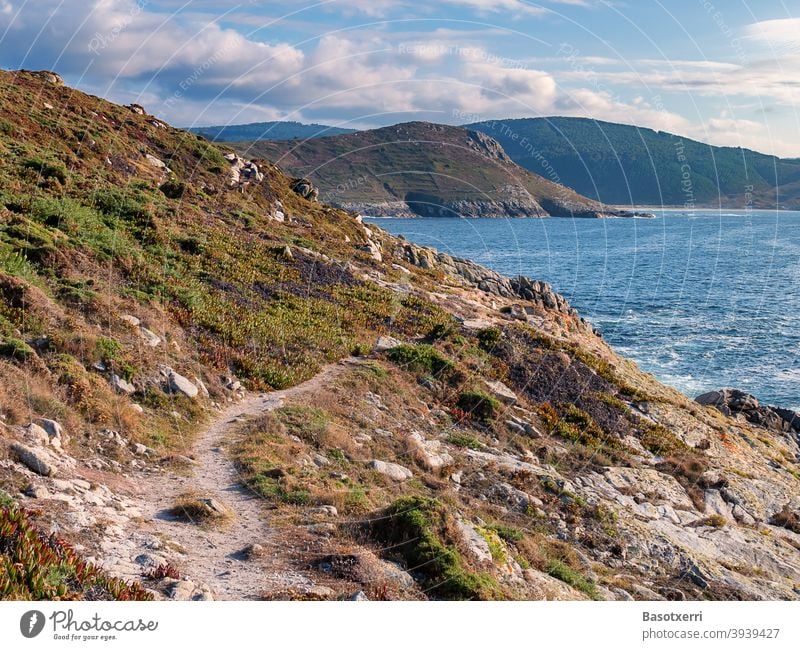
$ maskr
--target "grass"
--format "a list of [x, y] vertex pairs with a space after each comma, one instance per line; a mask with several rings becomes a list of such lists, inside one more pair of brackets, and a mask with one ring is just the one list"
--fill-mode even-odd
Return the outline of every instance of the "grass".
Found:
[[595, 584], [573, 568], [562, 561], [558, 560], [552, 560], [547, 564], [546, 573], [584, 593], [592, 600], [602, 600]]
[[233, 516], [231, 512], [216, 500], [223, 511], [217, 510], [209, 504], [210, 499], [206, 497], [193, 493], [184, 493], [178, 497], [176, 501], [170, 510], [170, 514], [179, 519], [188, 523], [200, 525], [219, 525], [227, 522], [231, 520]]
[[468, 449], [475, 450], [481, 449], [484, 445], [475, 437], [466, 433], [456, 432], [452, 432], [447, 437], [446, 442], [455, 446]]

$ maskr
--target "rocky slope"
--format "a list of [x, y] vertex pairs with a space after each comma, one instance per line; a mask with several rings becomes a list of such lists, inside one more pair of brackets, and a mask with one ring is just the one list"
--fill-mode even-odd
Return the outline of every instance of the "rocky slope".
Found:
[[413, 122], [356, 133], [289, 142], [268, 142], [236, 143], [237, 149], [244, 155], [265, 157], [292, 175], [306, 178], [319, 188], [323, 199], [339, 207], [372, 216], [487, 217], [524, 217], [567, 216], [582, 217], [627, 216], [631, 214], [604, 206], [516, 165], [494, 139], [476, 131], [425, 122]]
[[[507, 279], [472, 263], [410, 244], [316, 200], [313, 184], [285, 177], [267, 160], [245, 158], [164, 124], [138, 107], [120, 107], [65, 87], [52, 73], [0, 73], [0, 297], [0, 592], [4, 597], [396, 599], [798, 599], [800, 585], [798, 432], [729, 392], [704, 407], [659, 383], [613, 352], [550, 286], [523, 278]], [[22, 560], [39, 568], [25, 574], [10, 570]], [[118, 577], [143, 585], [124, 588]]]

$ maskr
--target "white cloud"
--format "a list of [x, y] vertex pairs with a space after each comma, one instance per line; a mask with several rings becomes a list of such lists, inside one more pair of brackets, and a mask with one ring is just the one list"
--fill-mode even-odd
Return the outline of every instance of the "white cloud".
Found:
[[785, 51], [800, 52], [800, 18], [787, 18], [762, 21], [750, 24], [744, 28], [744, 35], [748, 40], [773, 52], [780, 52]]

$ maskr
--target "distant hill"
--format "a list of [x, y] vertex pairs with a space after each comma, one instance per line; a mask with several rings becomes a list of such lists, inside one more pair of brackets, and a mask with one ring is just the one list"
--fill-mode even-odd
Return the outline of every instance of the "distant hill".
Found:
[[319, 188], [321, 198], [336, 205], [374, 216], [412, 216], [513, 217], [568, 216], [591, 217], [629, 215], [611, 211], [563, 186], [547, 180], [516, 165], [495, 140], [481, 133], [456, 127], [422, 122], [410, 122], [389, 127], [299, 142], [258, 141], [240, 145], [241, 150], [273, 161], [292, 175], [306, 177]]
[[581, 118], [551, 117], [488, 121], [465, 125], [495, 138], [516, 163], [534, 172], [562, 183], [588, 197], [605, 203], [621, 205], [682, 205], [694, 202], [697, 206], [721, 204], [728, 207], [746, 207], [748, 190], [752, 193], [752, 206], [758, 208], [800, 208], [800, 160], [783, 159], [736, 147], [717, 147], [672, 134], [645, 128]]
[[351, 133], [355, 130], [313, 123], [308, 124], [292, 121], [271, 121], [237, 125], [198, 127], [186, 129], [191, 132], [202, 136], [211, 141], [226, 141], [230, 142], [264, 140], [286, 140], [314, 138]]

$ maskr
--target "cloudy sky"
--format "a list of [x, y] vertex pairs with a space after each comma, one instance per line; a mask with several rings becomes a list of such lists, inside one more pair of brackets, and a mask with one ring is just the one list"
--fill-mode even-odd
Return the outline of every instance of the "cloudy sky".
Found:
[[286, 119], [364, 128], [417, 119], [457, 123], [493, 118], [562, 115], [585, 116], [667, 130], [717, 144], [748, 147], [784, 156], [800, 156], [800, 19], [783, 0], [606, 0], [449, 0], [427, 1], [395, 0], [280, 0], [0, 0], [0, 66], [7, 68], [52, 69], [62, 74], [71, 86], [121, 102], [139, 101], [151, 112], [179, 126], [219, 124]]

